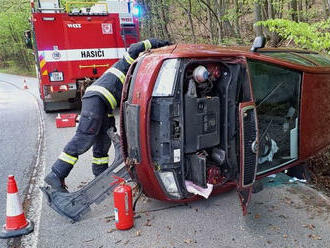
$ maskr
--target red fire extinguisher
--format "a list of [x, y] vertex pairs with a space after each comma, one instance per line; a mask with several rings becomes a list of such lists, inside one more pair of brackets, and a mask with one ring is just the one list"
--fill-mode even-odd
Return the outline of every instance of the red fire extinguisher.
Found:
[[114, 190], [113, 194], [114, 200], [115, 225], [117, 229], [122, 230], [130, 229], [134, 224], [134, 217], [132, 203], [132, 190], [130, 186], [126, 184], [120, 184], [125, 181], [123, 180], [125, 179], [115, 177], [117, 178], [117, 182], [115, 183], [120, 183]]

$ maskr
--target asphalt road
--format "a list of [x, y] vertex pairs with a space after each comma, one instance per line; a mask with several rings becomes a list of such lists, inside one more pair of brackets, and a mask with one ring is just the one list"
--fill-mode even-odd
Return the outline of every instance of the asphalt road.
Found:
[[[248, 215], [243, 217], [236, 192], [232, 191], [209, 199], [184, 205], [169, 204], [145, 198], [141, 199], [137, 205], [137, 216], [134, 228], [128, 231], [116, 231], [114, 226], [112, 196], [107, 199], [99, 205], [95, 205], [89, 213], [80, 221], [73, 224], [67, 219], [59, 215], [47, 206], [46, 200], [42, 198], [36, 187], [32, 191], [32, 203], [27, 215], [36, 222], [36, 229], [34, 233], [23, 238], [20, 243], [22, 247], [52, 248], [81, 247], [204, 247], [319, 247], [330, 248], [330, 201], [318, 192], [303, 184], [289, 184], [286, 176], [277, 175], [276, 178], [266, 178], [264, 190], [252, 196]], [[16, 174], [20, 188], [24, 189], [25, 177], [28, 173], [32, 160], [39, 167], [36, 174], [35, 187], [43, 184], [42, 179], [75, 131], [75, 128], [56, 129], [55, 124], [55, 118], [57, 113], [38, 115], [38, 107], [31, 96], [26, 92], [7, 85], [2, 81], [11, 81], [20, 86], [23, 78], [0, 74], [0, 105], [1, 115], [6, 115], [8, 119], [0, 118], [1, 131], [5, 130], [6, 135], [1, 134], [1, 174], [0, 183], [4, 186], [8, 172]], [[76, 190], [92, 179], [91, 166], [91, 153], [89, 152], [80, 157], [74, 169], [66, 181], [70, 191]], [[37, 95], [36, 80], [28, 79], [29, 91]], [[4, 187], [1, 186], [0, 198], [1, 210], [5, 199]], [[5, 247], [6, 243], [0, 240], [0, 247]], [[15, 132], [15, 127], [21, 127], [22, 131]], [[2, 100], [9, 95], [13, 95], [7, 100]], [[25, 152], [17, 154], [23, 147]], [[36, 152], [40, 155], [37, 159], [34, 157]], [[3, 143], [14, 142], [12, 146]], [[13, 109], [8, 114], [7, 108]], [[21, 109], [31, 109], [27, 112]], [[17, 124], [17, 118], [22, 121]], [[0, 214], [2, 222], [4, 217]], [[2, 92], [3, 87], [7, 92]], [[114, 154], [111, 150], [110, 157]], [[38, 138], [40, 134], [44, 136]]]
[[[26, 194], [28, 190], [31, 173], [35, 165], [37, 157], [39, 124], [38, 107], [38, 103], [33, 91], [23, 90], [23, 78], [0, 74], [0, 176], [0, 211], [0, 220], [1, 226], [5, 221], [6, 198], [7, 176], [11, 174], [15, 176], [19, 189], [21, 195]], [[32, 86], [36, 79], [27, 78], [28, 83]], [[5, 247], [6, 241], [0, 239], [0, 247]]]

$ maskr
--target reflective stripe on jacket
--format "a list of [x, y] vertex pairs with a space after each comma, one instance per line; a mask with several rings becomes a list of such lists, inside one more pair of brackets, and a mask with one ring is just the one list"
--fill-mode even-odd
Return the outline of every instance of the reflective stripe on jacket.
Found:
[[87, 89], [83, 97], [84, 98], [90, 97], [95, 95], [99, 95], [104, 101], [108, 107], [110, 114], [116, 107], [120, 102], [122, 89], [126, 76], [128, 70], [130, 66], [139, 55], [142, 52], [151, 48], [152, 46], [149, 40], [144, 41], [136, 43], [131, 45], [128, 51], [124, 56], [124, 57], [117, 62], [111, 67], [98, 79], [90, 86]]

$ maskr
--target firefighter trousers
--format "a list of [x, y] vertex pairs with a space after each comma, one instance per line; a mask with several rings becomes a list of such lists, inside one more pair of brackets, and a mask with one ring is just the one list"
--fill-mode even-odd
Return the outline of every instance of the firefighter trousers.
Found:
[[77, 161], [79, 156], [89, 150], [93, 145], [92, 173], [97, 176], [107, 169], [109, 160], [108, 153], [111, 144], [111, 140], [107, 134], [107, 130], [111, 127], [115, 128], [115, 120], [112, 114], [109, 113], [102, 99], [98, 95], [82, 99], [82, 108], [78, 127], [74, 136], [65, 147], [63, 151], [53, 165], [52, 170], [58, 177], [63, 178], [67, 177]]

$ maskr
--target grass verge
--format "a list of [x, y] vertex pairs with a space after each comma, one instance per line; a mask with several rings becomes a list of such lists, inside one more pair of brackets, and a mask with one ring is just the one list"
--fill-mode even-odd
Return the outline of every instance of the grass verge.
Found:
[[[34, 69], [28, 70], [24, 68], [21, 68], [16, 65], [10, 65], [7, 67], [0, 67], [0, 72], [3, 73], [18, 75], [25, 76], [36, 77], [35, 71]], [[33, 66], [32, 68], [34, 68]]]

